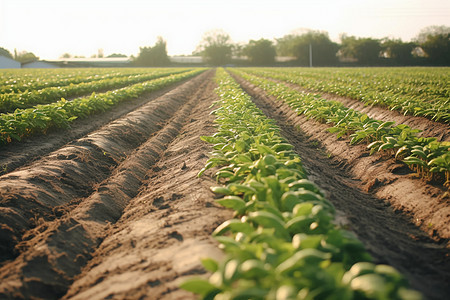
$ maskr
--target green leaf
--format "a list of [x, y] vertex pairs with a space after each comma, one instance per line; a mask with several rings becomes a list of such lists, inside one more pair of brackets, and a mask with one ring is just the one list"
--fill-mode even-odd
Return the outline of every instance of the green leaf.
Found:
[[248, 216], [248, 220], [252, 221], [265, 228], [273, 228], [275, 229], [275, 233], [278, 237], [279, 236], [288, 240], [290, 239], [290, 237], [287, 231], [284, 226], [286, 226], [285, 225], [284, 221], [274, 214], [266, 211], [258, 211], [256, 212], [251, 212]]
[[221, 199], [215, 201], [226, 208], [230, 208], [234, 210], [238, 211], [244, 208], [246, 204], [247, 203], [240, 198], [241, 197], [235, 196], [227, 196]]
[[387, 121], [383, 123], [378, 126], [377, 131], [383, 128], [385, 128], [395, 124], [395, 122], [393, 121]]
[[217, 193], [215, 194], [231, 195], [232, 193], [232, 191], [228, 188], [227, 187], [215, 186], [210, 188], [212, 192]]
[[276, 269], [277, 273], [285, 275], [290, 272], [295, 270], [299, 267], [306, 265], [307, 264], [314, 265], [318, 266], [321, 261], [331, 259], [331, 253], [326, 253], [316, 249], [308, 248], [309, 249], [304, 249], [297, 252], [292, 256], [287, 259], [279, 265]]
[[237, 232], [242, 232], [246, 234], [249, 234], [255, 230], [250, 224], [243, 222], [240, 221], [242, 220], [235, 219], [231, 219], [226, 221], [219, 226], [214, 230], [213, 235], [222, 235], [228, 231]]
[[350, 285], [353, 290], [359, 290], [363, 292], [369, 298], [377, 298], [381, 299], [383, 295], [387, 296], [389, 291], [387, 290], [386, 281], [382, 276], [375, 274], [365, 274], [367, 275], [362, 275], [355, 278], [351, 281]]
[[212, 272], [216, 272], [218, 269], [218, 263], [213, 259], [209, 258], [205, 258], [201, 260], [202, 264], [206, 270]]
[[184, 282], [180, 285], [180, 289], [181, 288], [188, 291], [205, 296], [217, 289], [218, 288], [211, 284], [208, 280], [202, 279], [191, 279]]
[[232, 192], [237, 193], [242, 193], [255, 194], [256, 192], [256, 190], [252, 187], [248, 185], [244, 184], [240, 184], [232, 183], [227, 186]]

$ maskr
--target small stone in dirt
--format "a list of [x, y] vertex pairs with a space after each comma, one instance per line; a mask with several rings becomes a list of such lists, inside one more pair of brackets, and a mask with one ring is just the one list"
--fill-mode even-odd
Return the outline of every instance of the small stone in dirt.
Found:
[[187, 163], [183, 162], [183, 166], [180, 168], [183, 170], [187, 168], [186, 164]]
[[183, 237], [179, 232], [175, 231], [174, 231], [170, 233], [169, 236], [178, 240], [179, 241], [183, 241]]

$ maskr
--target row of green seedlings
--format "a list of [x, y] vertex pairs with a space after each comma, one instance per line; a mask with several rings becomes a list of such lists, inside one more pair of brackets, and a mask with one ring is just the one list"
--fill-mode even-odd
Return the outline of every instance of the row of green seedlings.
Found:
[[[416, 90], [406, 89], [402, 89], [403, 83], [403, 79], [393, 83], [386, 89], [387, 83], [385, 78], [380, 78], [381, 75], [388, 75], [388, 73], [381, 73], [378, 77], [373, 76], [361, 76], [356, 80], [351, 77], [355, 74], [317, 74], [320, 76], [313, 76], [309, 77], [309, 72], [301, 72], [281, 70], [269, 70], [253, 69], [251, 72], [256, 75], [273, 78], [292, 83], [311, 89], [318, 91], [331, 93], [360, 100], [369, 105], [377, 105], [391, 109], [400, 111], [406, 115], [422, 116], [437, 121], [446, 123], [450, 123], [450, 99], [446, 96], [449, 92], [447, 86], [439, 88], [428, 85], [425, 87], [417, 87]], [[414, 76], [415, 72], [411, 72], [411, 76]]]
[[0, 81], [0, 93], [21, 93], [27, 90], [36, 90], [51, 87], [66, 86], [72, 84], [78, 84], [84, 82], [95, 81], [110, 78], [137, 75], [149, 72], [145, 70], [129, 69], [102, 69], [97, 68], [93, 69], [41, 69], [30, 69], [25, 73], [23, 68], [19, 73], [17, 69], [14, 73], [2, 71]]
[[[448, 71], [444, 68], [355, 68], [323, 68], [312, 70], [306, 68], [300, 69], [288, 69], [270, 69], [278, 73], [288, 73], [298, 77], [316, 79], [313, 81], [308, 81], [308, 83], [321, 91], [329, 91], [335, 93], [351, 93], [348, 95], [363, 97], [364, 92], [376, 92], [377, 99], [370, 99], [373, 101], [383, 101], [383, 92], [387, 92], [391, 95], [418, 97], [424, 101], [435, 102], [450, 96], [450, 91], [448, 87]], [[356, 91], [364, 90], [362, 94]]]
[[367, 143], [371, 154], [378, 152], [385, 152], [408, 165], [411, 169], [427, 180], [434, 180], [442, 183], [446, 186], [450, 186], [450, 142], [440, 142], [434, 137], [418, 137], [419, 130], [403, 124], [396, 125], [393, 121], [382, 121], [369, 118], [367, 115], [346, 107], [342, 103], [325, 99], [319, 94], [297, 91], [284, 84], [236, 70], [231, 70], [240, 76], [263, 89], [269, 94], [285, 102], [300, 115], [302, 114], [323, 123], [333, 124], [328, 130], [339, 138], [350, 137], [350, 144]]
[[13, 113], [3, 114], [0, 115], [0, 145], [10, 143], [14, 140], [19, 141], [26, 137], [36, 134], [45, 133], [51, 128], [68, 128], [71, 122], [78, 118], [85, 118], [96, 113], [105, 111], [122, 101], [134, 99], [147, 92], [155, 91], [174, 83], [193, 76], [205, 70], [203, 69], [197, 69], [191, 71], [167, 76], [136, 84], [123, 88], [114, 90], [99, 94], [93, 93], [90, 97], [80, 98], [69, 101], [64, 99], [50, 104], [42, 105], [37, 105], [31, 108], [23, 109], [16, 109]]
[[199, 176], [206, 170], [213, 167], [220, 167], [216, 174], [217, 180], [227, 186], [212, 187], [212, 191], [223, 197], [216, 202], [235, 211], [235, 217], [221, 224], [213, 233], [227, 256], [221, 263], [209, 258], [202, 260], [203, 266], [213, 274], [208, 279], [193, 278], [183, 283], [182, 288], [200, 295], [205, 299], [370, 299], [421, 299], [420, 294], [408, 288], [405, 279], [391, 266], [374, 264], [361, 243], [351, 234], [333, 223], [335, 210], [315, 184], [307, 179], [299, 157], [293, 150], [293, 146], [284, 139], [274, 121], [269, 119], [252, 103], [251, 99], [223, 69], [218, 69], [216, 77], [218, 87], [216, 91], [220, 97], [219, 108], [215, 109], [216, 121], [219, 125], [217, 133], [201, 139], [212, 144], [214, 150], [204, 168], [200, 171]]
[[184, 72], [189, 71], [189, 69], [173, 69], [169, 70], [158, 70], [148, 74], [141, 74], [122, 77], [122, 76], [86, 82], [82, 82], [78, 84], [71, 84], [67, 86], [50, 87], [38, 90], [29, 90], [19, 93], [0, 94], [0, 113], [4, 113], [11, 112], [18, 108], [22, 109], [31, 107], [38, 104], [46, 104], [54, 102], [62, 98], [74, 97], [104, 90], [115, 89], [161, 77], [167, 76]]

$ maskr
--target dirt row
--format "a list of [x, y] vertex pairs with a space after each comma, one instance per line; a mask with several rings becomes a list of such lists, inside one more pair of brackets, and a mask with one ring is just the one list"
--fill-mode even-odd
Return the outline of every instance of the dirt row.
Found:
[[450, 210], [449, 199], [440, 188], [431, 186], [409, 174], [405, 174], [405, 169], [401, 164], [380, 155], [368, 156], [366, 146], [349, 146], [348, 140], [336, 140], [336, 136], [326, 131], [327, 126], [298, 115], [284, 103], [267, 94], [259, 88], [235, 76], [245, 91], [251, 95], [256, 103], [268, 117], [275, 119], [282, 129], [282, 133], [295, 148], [300, 155], [311, 180], [317, 183], [326, 193], [327, 198], [331, 201], [338, 211], [338, 220], [342, 225], [355, 233], [378, 263], [384, 263], [394, 266], [408, 278], [413, 287], [419, 290], [431, 299], [444, 299], [450, 292], [450, 262], [449, 239]]
[[[91, 121], [107, 125], [88, 134], [92, 125], [79, 123], [72, 129], [82, 135], [45, 156], [0, 177], [0, 248], [2, 260], [0, 268], [0, 298], [71, 299], [196, 299], [193, 295], [178, 288], [179, 283], [191, 276], [206, 274], [199, 262], [202, 257], [220, 258], [222, 254], [210, 234], [220, 223], [231, 217], [231, 212], [217, 206], [209, 187], [216, 184], [209, 170], [199, 179], [196, 174], [205, 164], [210, 147], [198, 138], [203, 135], [211, 135], [214, 131], [211, 103], [217, 100], [211, 71], [156, 95], [150, 94], [127, 114], [117, 119], [107, 113]], [[444, 299], [449, 293], [450, 272], [448, 240], [444, 226], [439, 221], [448, 221], [448, 199], [441, 197], [440, 190], [406, 174], [401, 166], [382, 157], [365, 155], [364, 146], [348, 148], [346, 141], [337, 141], [322, 125], [298, 116], [287, 107], [253, 86], [240, 80], [244, 89], [253, 96], [256, 104], [271, 118], [275, 119], [283, 130], [283, 134], [295, 147], [312, 179], [326, 192], [328, 199], [337, 207], [339, 223], [355, 233], [366, 246], [377, 262], [393, 265], [409, 279], [413, 287], [421, 291], [430, 299]], [[414, 208], [407, 201], [413, 201], [417, 211], [424, 211], [424, 215], [413, 215]], [[0, 159], [15, 159], [14, 153], [10, 152]], [[51, 144], [53, 139], [47, 135], [41, 142]], [[41, 149], [36, 140], [36, 148], [30, 147], [29, 152]], [[425, 201], [427, 209], [420, 205], [419, 201]], [[426, 223], [432, 218], [434, 223], [430, 226]], [[415, 225], [422, 223], [422, 230]]]
[[[0, 213], [3, 264], [0, 270], [0, 298], [31, 298], [56, 299], [64, 296], [75, 278], [82, 270], [104, 238], [113, 235], [107, 232], [122, 215], [130, 201], [135, 198], [143, 185], [149, 178], [149, 172], [165, 153], [168, 146], [182, 131], [185, 125], [193, 121], [191, 112], [201, 104], [210, 106], [213, 85], [210, 72], [194, 79], [119, 119], [25, 167], [2, 176], [0, 183], [1, 208]], [[199, 236], [205, 246], [213, 249], [210, 233], [221, 221], [212, 221], [221, 217], [222, 213], [215, 213], [195, 229], [202, 232]], [[152, 207], [157, 207], [162, 198], [157, 198], [153, 201], [141, 203], [141, 211], [151, 214], [147, 227], [152, 228], [158, 224], [153, 224], [164, 210], [153, 212]], [[204, 189], [189, 207], [198, 214], [205, 203], [197, 204], [200, 194], [213, 198], [206, 185]], [[172, 201], [192, 194], [172, 193]], [[167, 234], [157, 242], [151, 234], [150, 239], [159, 245], [167, 239]], [[171, 230], [168, 234], [179, 240], [182, 236]], [[196, 180], [197, 169], [190, 172], [190, 180]], [[200, 269], [200, 260], [196, 259], [193, 268]], [[188, 169], [187, 165], [183, 164], [177, 168]], [[202, 189], [191, 182], [188, 186]], [[124, 244], [116, 241], [113, 248]], [[198, 247], [193, 236], [193, 246]], [[136, 205], [131, 205], [130, 210], [136, 209]], [[153, 188], [154, 182], [146, 182]], [[199, 146], [198, 140], [191, 141]], [[199, 101], [206, 92], [207, 96]], [[212, 212], [219, 209], [211, 208]], [[183, 213], [182, 218], [188, 217]]]
[[101, 114], [101, 116], [95, 116], [83, 119], [76, 119], [71, 125], [70, 130], [62, 129], [52, 129], [48, 131], [46, 135], [29, 137], [19, 142], [14, 142], [6, 146], [0, 148], [0, 176], [13, 171], [45, 156], [69, 143], [85, 136], [90, 133], [95, 131], [109, 123], [135, 110], [149, 102], [171, 91], [191, 79], [185, 79], [160, 90], [145, 94], [136, 99], [122, 102]]
[[[408, 115], [403, 114], [399, 111], [395, 110], [394, 111], [378, 106], [366, 105], [364, 102], [346, 97], [328, 93], [319, 93], [323, 98], [340, 102], [345, 106], [352, 109], [368, 115], [371, 119], [379, 120], [384, 122], [389, 121], [393, 121], [397, 124], [404, 124], [409, 126], [412, 128], [421, 130], [420, 136], [429, 137], [435, 137], [440, 141], [450, 141], [450, 127], [447, 123], [436, 122], [424, 117], [418, 117], [407, 114]], [[303, 88], [295, 84], [283, 82], [285, 84], [298, 91], [307, 92], [316, 94], [317, 92]], [[277, 80], [273, 80], [280, 83], [282, 81]]]

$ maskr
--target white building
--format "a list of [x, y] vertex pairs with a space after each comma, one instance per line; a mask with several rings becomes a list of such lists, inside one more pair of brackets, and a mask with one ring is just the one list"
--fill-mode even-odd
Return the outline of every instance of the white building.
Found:
[[5, 57], [0, 55], [0, 69], [12, 69], [21, 68], [21, 63], [14, 60], [10, 58]]
[[22, 64], [22, 68], [46, 68], [44, 69], [51, 68], [61, 68], [55, 64], [49, 63], [45, 61], [33, 61], [35, 62], [31, 62]]

